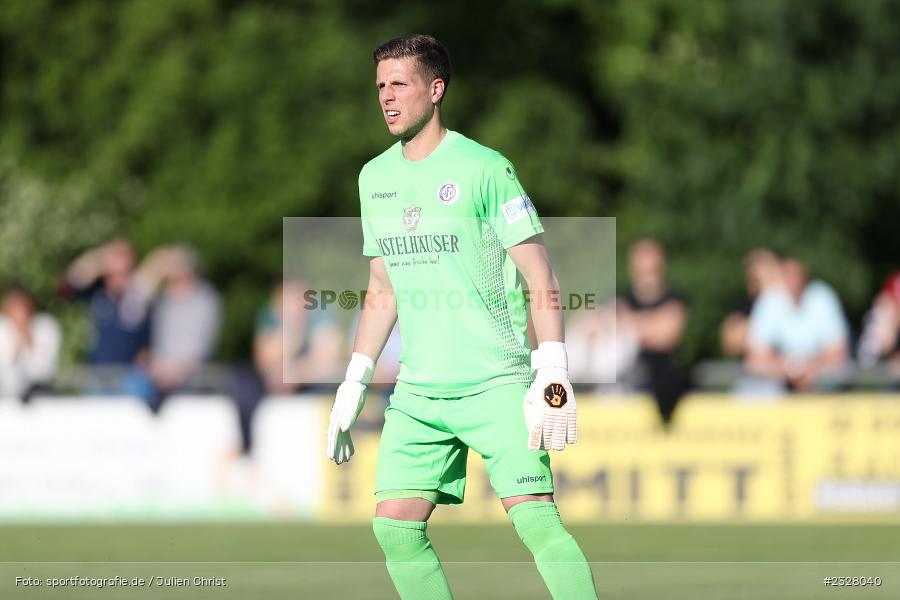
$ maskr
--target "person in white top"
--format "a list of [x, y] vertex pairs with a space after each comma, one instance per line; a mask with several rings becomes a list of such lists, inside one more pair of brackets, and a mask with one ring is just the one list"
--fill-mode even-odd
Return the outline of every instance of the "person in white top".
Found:
[[12, 287], [5, 291], [0, 302], [0, 396], [18, 398], [26, 402], [34, 392], [49, 387], [57, 371], [61, 339], [60, 326], [54, 317], [45, 313], [36, 313], [34, 300], [29, 292], [21, 287]]
[[745, 364], [747, 371], [753, 375], [785, 384], [793, 391], [809, 391], [817, 389], [830, 389], [841, 383], [849, 356], [849, 332], [839, 297], [829, 285], [819, 280], [809, 280], [804, 263], [795, 258], [786, 258], [781, 264], [783, 284], [766, 289], [757, 300], [751, 313], [748, 337], [748, 350]]

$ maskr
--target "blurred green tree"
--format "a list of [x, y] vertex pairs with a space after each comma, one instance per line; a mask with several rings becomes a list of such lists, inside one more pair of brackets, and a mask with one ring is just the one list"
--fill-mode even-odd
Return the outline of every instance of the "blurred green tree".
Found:
[[900, 6], [891, 2], [737, 0], [733, 2], [648, 0], [602, 4], [582, 3], [585, 17], [595, 24], [594, 75], [597, 88], [605, 91], [621, 121], [621, 134], [609, 142], [610, 167], [624, 186], [614, 201], [620, 237], [625, 242], [642, 233], [662, 238], [672, 255], [672, 280], [692, 297], [693, 307], [684, 353], [690, 359], [717, 352], [717, 322], [742, 285], [741, 257], [752, 247], [765, 246], [805, 259], [814, 274], [836, 286], [856, 323], [884, 272], [900, 258], [900, 239], [885, 224], [900, 216], [898, 154], [900, 95]]

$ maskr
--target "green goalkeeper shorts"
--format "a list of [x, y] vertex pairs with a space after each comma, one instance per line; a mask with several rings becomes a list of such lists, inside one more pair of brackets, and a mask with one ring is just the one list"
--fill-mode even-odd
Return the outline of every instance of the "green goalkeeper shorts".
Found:
[[431, 398], [410, 393], [402, 383], [397, 383], [385, 413], [385, 423], [380, 443], [376, 481], [376, 495], [397, 490], [423, 490], [437, 492], [437, 503], [458, 504], [463, 501], [466, 479], [466, 464], [469, 447], [482, 456], [492, 487], [499, 498], [530, 494], [553, 493], [549, 454], [545, 451], [530, 451], [527, 446], [527, 430], [524, 422], [523, 397], [529, 386], [522, 384], [502, 385], [471, 396], [455, 398]]

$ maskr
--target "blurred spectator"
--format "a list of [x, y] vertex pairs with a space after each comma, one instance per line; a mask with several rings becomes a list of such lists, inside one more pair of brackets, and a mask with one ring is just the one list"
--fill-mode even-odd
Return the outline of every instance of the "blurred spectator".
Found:
[[759, 248], [749, 253], [745, 259], [746, 292], [731, 312], [725, 318], [720, 327], [720, 340], [722, 352], [725, 356], [742, 358], [746, 355], [750, 316], [755, 301], [764, 290], [781, 283], [781, 273], [780, 264], [775, 254], [766, 248]]
[[631, 319], [626, 318], [618, 319], [616, 314], [621, 310], [617, 303], [586, 310], [578, 311], [569, 321], [565, 337], [569, 356], [569, 371], [573, 384], [586, 386], [598, 392], [606, 392], [625, 389], [623, 378], [634, 366], [640, 348], [637, 332]]
[[92, 340], [87, 359], [91, 365], [109, 365], [124, 366], [133, 364], [148, 346], [150, 326], [147, 298], [135, 287], [133, 279], [135, 256], [131, 243], [123, 239], [115, 239], [101, 246], [85, 252], [70, 265], [65, 274], [64, 294], [88, 300], [92, 330]]
[[887, 279], [882, 290], [876, 297], [871, 308], [864, 317], [864, 325], [858, 348], [858, 360], [863, 368], [870, 368], [880, 362], [885, 362], [897, 372], [900, 372], [900, 270], [891, 274]]
[[839, 380], [848, 358], [848, 330], [839, 299], [831, 287], [821, 281], [808, 281], [806, 267], [796, 258], [788, 258], [781, 262], [783, 285], [775, 285], [765, 290], [758, 299], [751, 315], [746, 369], [752, 376], [785, 385], [794, 390], [804, 391], [833, 387]]
[[341, 335], [339, 329], [323, 310], [306, 310], [303, 294], [307, 286], [302, 282], [288, 281], [276, 287], [271, 300], [258, 315], [254, 345], [254, 363], [265, 383], [267, 392], [273, 394], [294, 392], [302, 386], [329, 383], [335, 380], [341, 361]]
[[323, 310], [305, 310], [303, 294], [306, 285], [298, 281], [286, 281], [276, 286], [270, 299], [257, 315], [253, 350], [254, 370], [237, 370], [233, 386], [233, 395], [238, 405], [245, 453], [252, 447], [251, 421], [260, 401], [267, 395], [284, 395], [336, 383], [342, 376], [342, 337], [339, 329]]
[[0, 306], [0, 396], [21, 398], [25, 403], [36, 391], [48, 391], [56, 373], [61, 342], [61, 333], [59, 325], [55, 318], [45, 313], [35, 313], [35, 303], [30, 293], [22, 287], [12, 287], [3, 294]]
[[135, 284], [143, 298], [154, 299], [149, 355], [146, 365], [134, 370], [130, 375], [127, 384], [128, 392], [144, 399], [153, 410], [158, 410], [163, 398], [172, 392], [189, 389], [188, 379], [211, 357], [218, 334], [221, 315], [220, 295], [199, 275], [199, 261], [196, 252], [188, 246], [172, 246], [157, 249], [147, 256], [135, 275]]
[[675, 352], [682, 338], [687, 320], [687, 303], [681, 295], [668, 288], [665, 276], [666, 258], [661, 245], [653, 239], [641, 239], [632, 245], [629, 255], [629, 270], [631, 288], [620, 304], [619, 323], [636, 331], [640, 348], [639, 363], [646, 371], [650, 388], [656, 400], [664, 426], [670, 423], [678, 400], [688, 387], [688, 379], [676, 363]]

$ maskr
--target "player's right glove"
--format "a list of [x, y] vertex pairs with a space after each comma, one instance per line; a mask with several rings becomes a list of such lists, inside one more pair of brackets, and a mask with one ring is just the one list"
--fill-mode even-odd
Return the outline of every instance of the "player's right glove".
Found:
[[528, 429], [528, 446], [530, 450], [564, 450], [567, 444], [575, 444], [577, 440], [576, 406], [574, 393], [569, 380], [565, 344], [561, 342], [541, 342], [531, 356], [532, 368], [537, 371], [534, 381], [524, 397], [525, 422]]
[[371, 381], [374, 371], [374, 361], [366, 355], [354, 352], [346, 372], [345, 380], [338, 388], [330, 416], [328, 431], [326, 453], [329, 458], [339, 464], [349, 461], [354, 452], [354, 448], [349, 430], [355, 422], [364, 405], [366, 388]]

